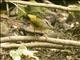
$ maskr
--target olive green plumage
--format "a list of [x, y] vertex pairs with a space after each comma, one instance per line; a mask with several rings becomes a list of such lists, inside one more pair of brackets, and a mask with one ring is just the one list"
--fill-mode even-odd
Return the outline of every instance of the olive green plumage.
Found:
[[48, 29], [53, 29], [53, 28], [49, 23], [44, 20], [43, 20], [40, 18], [34, 15], [30, 14], [28, 14], [29, 19], [31, 23], [35, 29], [45, 30]]

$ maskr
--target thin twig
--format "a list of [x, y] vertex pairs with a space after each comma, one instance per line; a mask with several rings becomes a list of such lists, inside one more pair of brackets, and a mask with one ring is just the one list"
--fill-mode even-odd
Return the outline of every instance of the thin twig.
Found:
[[13, 3], [15, 6], [25, 14], [27, 13], [22, 9], [19, 7], [19, 5]]
[[[9, 17], [9, 4], [7, 2], [6, 5], [7, 14]], [[8, 1], [9, 3], [9, 0], [5, 0]]]

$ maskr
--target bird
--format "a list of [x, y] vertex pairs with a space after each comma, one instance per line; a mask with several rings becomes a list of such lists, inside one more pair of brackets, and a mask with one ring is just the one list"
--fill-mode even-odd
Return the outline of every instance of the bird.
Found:
[[38, 30], [42, 31], [49, 30], [53, 30], [53, 26], [46, 20], [45, 19], [39, 18], [40, 17], [32, 14], [28, 14], [28, 17], [30, 22], [34, 28], [34, 30]]

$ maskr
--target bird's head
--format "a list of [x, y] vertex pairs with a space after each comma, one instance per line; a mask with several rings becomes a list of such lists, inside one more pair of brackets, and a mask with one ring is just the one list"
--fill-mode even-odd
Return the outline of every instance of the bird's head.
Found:
[[36, 15], [28, 14], [29, 19], [32, 21], [36, 20], [37, 18], [37, 16]]

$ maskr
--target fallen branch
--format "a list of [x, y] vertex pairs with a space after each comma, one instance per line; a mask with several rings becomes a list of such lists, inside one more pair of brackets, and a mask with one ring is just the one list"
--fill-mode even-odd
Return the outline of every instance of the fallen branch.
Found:
[[74, 9], [69, 7], [62, 6], [53, 4], [49, 4], [39, 3], [35, 3], [22, 1], [8, 1], [12, 3], [17, 3], [22, 4], [35, 6], [44, 7], [54, 8], [59, 9], [70, 11], [79, 11], [80, 13], [80, 8], [75, 8], [74, 6]]
[[7, 42], [20, 41], [27, 41], [25, 42], [30, 41], [35, 41], [46, 42], [55, 44], [68, 45], [72, 46], [76, 46], [80, 47], [80, 41], [66, 40], [68, 39], [63, 40], [65, 39], [61, 39], [51, 38], [47, 37], [47, 39], [44, 37], [40, 37], [28, 36], [10, 36], [8, 37], [2, 37], [1, 40], [1, 44], [3, 42]]
[[[40, 48], [42, 47], [43, 48], [51, 48], [62, 49], [66, 49], [64, 48], [69, 49], [71, 49], [71, 46], [66, 46], [54, 44], [50, 43], [40, 42], [33, 42], [29, 43], [24, 43], [25, 46], [30, 48], [31, 47], [35, 48], [33, 47], [37, 48], [35, 47]], [[22, 46], [22, 44], [10, 43], [1, 43], [0, 49], [1, 48], [16, 48]]]

